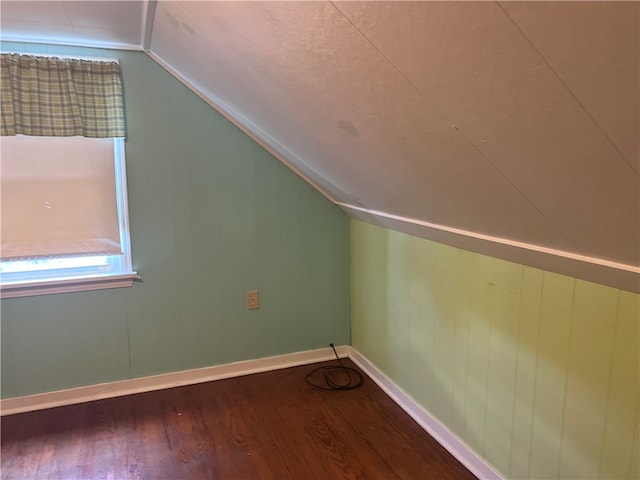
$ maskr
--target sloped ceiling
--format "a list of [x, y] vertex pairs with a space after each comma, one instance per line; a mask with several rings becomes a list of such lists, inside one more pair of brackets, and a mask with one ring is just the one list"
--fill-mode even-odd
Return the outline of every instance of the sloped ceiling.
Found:
[[635, 291], [639, 291], [640, 236], [639, 2], [224, 2], [203, 1], [117, 2], [10, 2], [2, 1], [2, 34], [5, 39], [24, 39], [39, 34], [48, 42], [141, 48], [354, 217], [453, 245]]

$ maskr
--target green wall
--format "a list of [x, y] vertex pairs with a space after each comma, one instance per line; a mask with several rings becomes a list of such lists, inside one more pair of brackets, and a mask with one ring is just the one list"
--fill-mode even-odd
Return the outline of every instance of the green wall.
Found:
[[577, 479], [638, 478], [639, 422], [639, 299], [638, 295], [458, 249], [351, 220], [351, 285], [352, 345], [507, 478], [522, 479], [572, 478]]
[[[3, 50], [120, 58], [123, 72], [129, 137], [126, 145], [130, 220], [134, 266], [144, 279], [130, 288], [2, 300], [1, 304], [2, 368], [2, 397], [10, 397], [213, 365], [280, 354], [349, 343], [349, 298], [348, 219], [341, 211], [142, 53], [3, 43]], [[245, 309], [245, 291], [259, 289], [261, 308], [252, 312]]]

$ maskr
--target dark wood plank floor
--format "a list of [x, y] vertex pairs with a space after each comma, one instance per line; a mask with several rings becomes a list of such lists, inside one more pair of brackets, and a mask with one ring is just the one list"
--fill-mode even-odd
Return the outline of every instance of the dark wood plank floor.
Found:
[[360, 389], [346, 391], [324, 391], [315, 389], [305, 383], [304, 378], [314, 365], [171, 389], [4, 417], [1, 424], [1, 474], [3, 479], [279, 479], [469, 479], [475, 478], [428, 435], [368, 378]]

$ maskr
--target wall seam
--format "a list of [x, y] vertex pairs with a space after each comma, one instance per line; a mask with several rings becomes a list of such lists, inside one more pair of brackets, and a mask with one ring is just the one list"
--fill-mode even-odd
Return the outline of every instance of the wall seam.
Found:
[[568, 390], [569, 376], [571, 364], [571, 357], [573, 342], [573, 331], [575, 319], [575, 306], [576, 284], [576, 280], [572, 278], [571, 315], [569, 321], [569, 338], [565, 360], [564, 385], [562, 416], [562, 422], [560, 430], [560, 439], [556, 472], [557, 477], [560, 477], [560, 471], [562, 464], [562, 459], [564, 447], [565, 416], [567, 395]]

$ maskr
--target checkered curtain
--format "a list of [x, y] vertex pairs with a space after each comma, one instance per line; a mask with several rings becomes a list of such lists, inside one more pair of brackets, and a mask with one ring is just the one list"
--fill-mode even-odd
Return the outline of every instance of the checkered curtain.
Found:
[[1, 81], [1, 136], [10, 136], [19, 134], [33, 136], [81, 136], [93, 138], [125, 137], [126, 133], [121, 76], [119, 63], [111, 61], [107, 62], [13, 54], [1, 54]]

